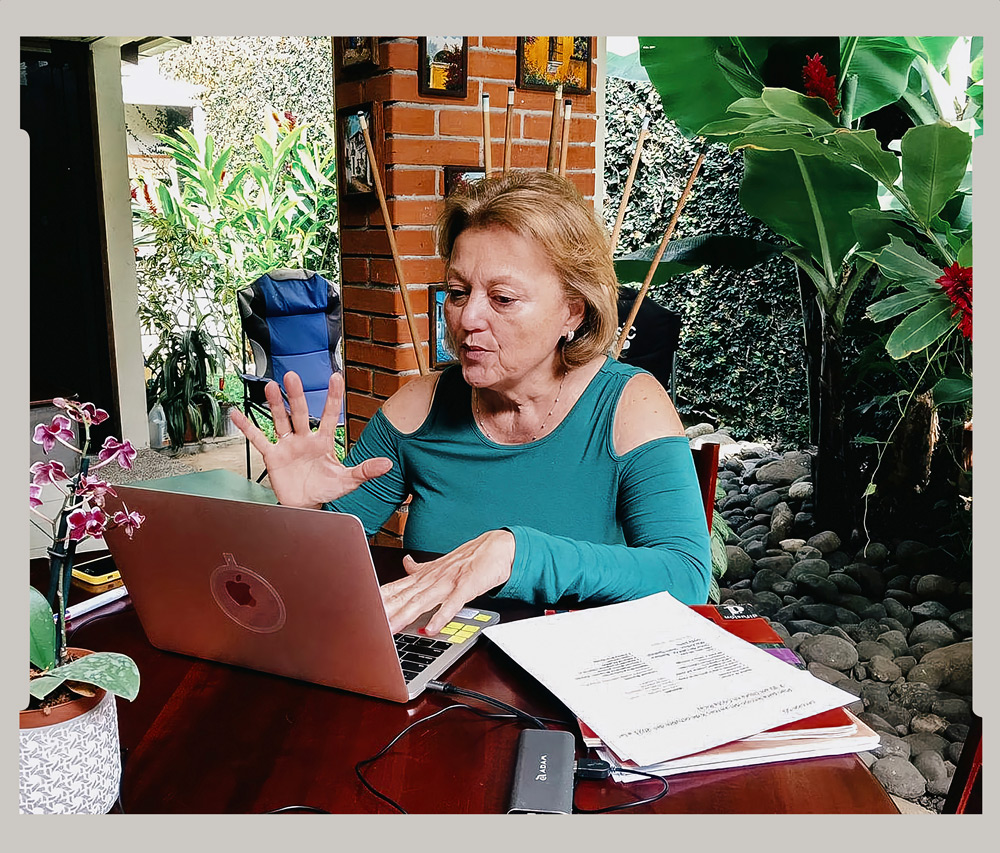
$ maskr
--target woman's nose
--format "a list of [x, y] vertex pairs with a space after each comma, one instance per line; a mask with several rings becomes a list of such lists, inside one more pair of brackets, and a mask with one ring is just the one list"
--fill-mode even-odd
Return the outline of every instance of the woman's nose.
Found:
[[461, 328], [467, 330], [474, 330], [482, 327], [484, 322], [486, 303], [486, 297], [481, 295], [470, 294], [466, 299], [463, 305], [459, 308], [458, 323]]

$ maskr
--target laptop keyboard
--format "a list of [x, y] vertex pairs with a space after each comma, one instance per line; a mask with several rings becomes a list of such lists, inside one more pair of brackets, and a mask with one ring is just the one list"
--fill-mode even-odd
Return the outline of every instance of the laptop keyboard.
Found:
[[432, 639], [399, 633], [394, 635], [395, 644], [402, 668], [405, 681], [408, 683], [451, 646], [451, 643]]

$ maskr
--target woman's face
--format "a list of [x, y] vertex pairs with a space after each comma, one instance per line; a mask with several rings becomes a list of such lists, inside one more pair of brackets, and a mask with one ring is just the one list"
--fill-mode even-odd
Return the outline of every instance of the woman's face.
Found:
[[516, 390], [522, 381], [544, 380], [552, 377], [558, 360], [557, 349], [561, 337], [580, 324], [584, 311], [583, 299], [567, 301], [555, 269], [541, 248], [526, 238], [502, 228], [465, 230], [455, 241], [449, 268], [444, 312], [447, 326], [454, 341], [466, 382], [473, 386], [498, 390]]

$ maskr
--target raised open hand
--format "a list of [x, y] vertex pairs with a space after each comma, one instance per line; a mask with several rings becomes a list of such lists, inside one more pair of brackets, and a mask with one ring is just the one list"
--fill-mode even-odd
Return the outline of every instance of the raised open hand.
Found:
[[283, 376], [290, 412], [286, 409], [279, 385], [272, 380], [265, 387], [265, 394], [271, 411], [278, 440], [274, 444], [241, 412], [234, 408], [230, 412], [231, 420], [263, 457], [271, 485], [279, 502], [284, 505], [314, 508], [351, 492], [364, 482], [387, 472], [392, 468], [392, 461], [383, 457], [371, 458], [352, 468], [345, 467], [336, 456], [336, 431], [344, 389], [342, 375], [337, 373], [332, 374], [319, 428], [314, 432], [310, 430], [308, 408], [301, 380], [296, 373], [290, 371]]

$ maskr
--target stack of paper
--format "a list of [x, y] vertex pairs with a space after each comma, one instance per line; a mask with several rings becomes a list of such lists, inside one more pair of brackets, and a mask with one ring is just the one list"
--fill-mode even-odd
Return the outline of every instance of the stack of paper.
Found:
[[[640, 767], [661, 766], [684, 757], [693, 766], [695, 755], [850, 704], [857, 698], [737, 637], [665, 592], [633, 601], [491, 626], [484, 633], [566, 704], [579, 719], [584, 720], [616, 763]], [[859, 722], [840, 711], [846, 753], [875, 746]], [[787, 732], [758, 741], [769, 746], [772, 756], [778, 742], [790, 747], [782, 757], [799, 757], [810, 738], [803, 729], [794, 738]], [[732, 757], [732, 748], [717, 766], [757, 763]], [[747, 759], [746, 744], [740, 747]], [[859, 732], [869, 740], [856, 738]]]

